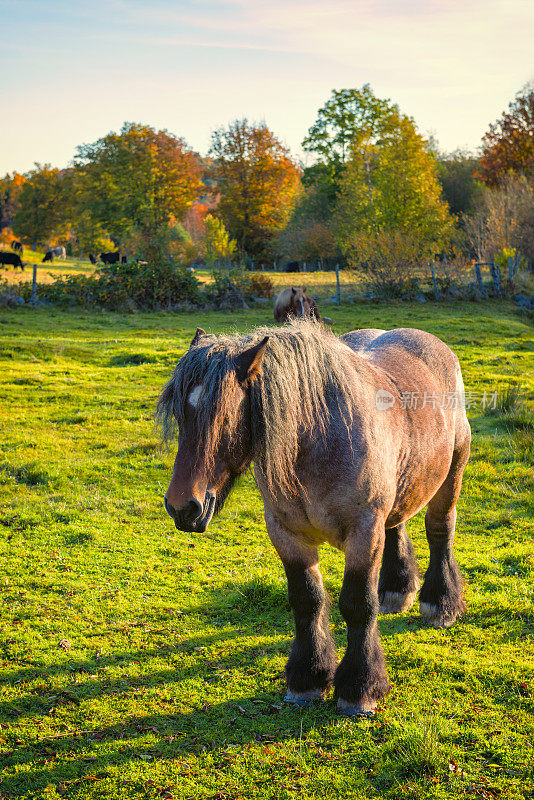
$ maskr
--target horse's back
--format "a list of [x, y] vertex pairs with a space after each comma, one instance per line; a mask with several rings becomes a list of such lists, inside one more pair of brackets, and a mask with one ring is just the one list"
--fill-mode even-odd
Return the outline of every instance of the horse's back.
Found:
[[406, 328], [400, 328], [387, 331], [376, 329], [366, 329], [350, 332], [340, 337], [350, 348], [373, 363], [389, 372], [394, 371], [396, 366], [402, 369], [411, 361], [416, 366], [417, 362], [423, 362], [434, 374], [444, 377], [455, 377], [459, 372], [459, 365], [457, 357], [453, 352], [442, 340], [430, 333], [418, 329]]

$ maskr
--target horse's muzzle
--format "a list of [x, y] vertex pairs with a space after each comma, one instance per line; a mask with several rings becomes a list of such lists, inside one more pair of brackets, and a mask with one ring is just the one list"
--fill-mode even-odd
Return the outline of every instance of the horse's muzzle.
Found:
[[188, 532], [197, 532], [201, 533], [206, 530], [215, 510], [216, 498], [214, 494], [207, 492], [205, 497], [203, 507], [194, 497], [181, 508], [177, 510], [170, 504], [166, 497], [164, 499], [165, 508], [174, 521], [177, 529]]

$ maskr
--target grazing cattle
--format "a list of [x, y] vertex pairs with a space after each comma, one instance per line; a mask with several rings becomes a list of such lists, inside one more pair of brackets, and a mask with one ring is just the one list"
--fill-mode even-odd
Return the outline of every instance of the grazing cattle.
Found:
[[24, 265], [20, 257], [17, 253], [13, 253], [4, 251], [0, 251], [0, 265], [12, 266], [15, 268], [19, 268], [24, 272]]
[[52, 263], [54, 258], [53, 251], [52, 249], [48, 249], [45, 254], [44, 258], [42, 259], [42, 263], [48, 262]]
[[286, 264], [284, 271], [287, 273], [300, 272], [300, 266], [298, 261], [291, 261]]
[[[432, 334], [414, 329], [352, 331], [339, 338], [312, 320], [295, 320], [285, 328], [262, 328], [249, 334], [218, 337], [199, 329], [160, 396], [157, 412], [167, 439], [179, 429], [178, 449], [170, 482], [163, 501], [177, 529], [202, 536], [214, 515], [220, 512], [237, 478], [253, 463], [256, 481], [263, 500], [267, 532], [283, 564], [295, 623], [295, 637], [286, 668], [287, 690], [285, 700], [302, 707], [323, 699], [333, 682], [340, 714], [348, 716], [370, 715], [390, 688], [377, 622], [378, 613], [402, 613], [412, 606], [420, 585], [418, 565], [405, 523], [427, 505], [425, 523], [430, 559], [418, 599], [422, 621], [439, 628], [452, 625], [465, 609], [461, 576], [453, 551], [457, 503], [470, 447], [470, 429], [465, 410], [465, 392], [458, 359], [446, 345]], [[319, 546], [327, 542], [344, 554], [345, 570], [338, 606], [346, 623], [348, 646], [339, 666], [329, 621], [329, 599], [319, 570]], [[436, 397], [437, 403], [405, 404], [405, 397]], [[409, 657], [395, 665], [397, 675], [413, 670]]]
[[90, 262], [92, 265], [96, 265], [97, 263], [97, 259], [95, 255], [91, 253], [88, 255]]
[[120, 254], [117, 250], [117, 252], [104, 252], [100, 253], [99, 257], [102, 262], [107, 265], [112, 264], [118, 263], [120, 258]]
[[23, 247], [22, 242], [17, 240], [12, 240], [11, 245], [12, 249], [16, 252], [22, 257], [23, 253]]
[[300, 288], [291, 287], [285, 289], [279, 293], [275, 300], [274, 309], [274, 319], [278, 322], [286, 322], [295, 317], [311, 317], [320, 320], [317, 304], [315, 300], [307, 294], [306, 287]]

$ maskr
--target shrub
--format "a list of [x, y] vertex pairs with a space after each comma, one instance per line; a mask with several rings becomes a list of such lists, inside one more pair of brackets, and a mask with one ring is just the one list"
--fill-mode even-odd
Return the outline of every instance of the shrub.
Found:
[[351, 268], [367, 277], [367, 288], [383, 297], [399, 297], [406, 294], [420, 292], [419, 279], [422, 269], [421, 254], [417, 242], [411, 241], [409, 237], [397, 231], [379, 231], [374, 233], [358, 232], [353, 234], [348, 252], [348, 263]]
[[274, 289], [272, 282], [269, 277], [260, 273], [252, 274], [246, 272], [241, 268], [235, 267], [229, 270], [213, 270], [211, 273], [213, 284], [207, 289], [207, 293], [212, 300], [219, 300], [235, 288], [243, 298], [249, 298], [253, 296], [272, 298]]
[[[76, 274], [56, 277], [52, 283], [39, 285], [38, 292], [39, 299], [54, 303], [70, 305], [96, 305], [112, 310], [120, 310], [124, 308], [154, 310], [184, 302], [202, 306], [204, 300], [198, 281], [194, 275], [169, 261], [149, 264], [130, 261], [126, 264], [105, 265], [92, 275]], [[19, 285], [20, 295], [27, 301], [31, 294], [31, 283]]]
[[259, 273], [255, 273], [250, 276], [250, 293], [259, 297], [264, 297], [270, 299], [273, 297], [274, 287], [270, 278], [266, 275]]

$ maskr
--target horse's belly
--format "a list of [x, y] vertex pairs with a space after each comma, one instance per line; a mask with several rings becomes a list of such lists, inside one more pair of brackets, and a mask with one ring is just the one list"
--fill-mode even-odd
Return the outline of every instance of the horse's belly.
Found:
[[439, 489], [447, 477], [451, 465], [453, 450], [453, 441], [447, 437], [436, 450], [431, 458], [424, 460], [420, 460], [414, 456], [412, 464], [409, 460], [400, 472], [397, 482], [397, 491], [394, 503], [386, 521], [386, 528], [390, 528], [405, 522], [417, 514], [422, 508], [426, 506]]

